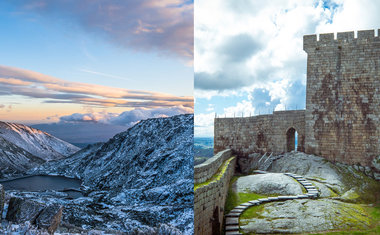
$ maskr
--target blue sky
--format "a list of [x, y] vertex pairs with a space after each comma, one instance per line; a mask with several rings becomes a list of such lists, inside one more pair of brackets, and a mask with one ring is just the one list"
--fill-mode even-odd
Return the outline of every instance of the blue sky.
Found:
[[275, 110], [305, 109], [306, 91], [306, 63], [307, 56], [303, 49], [303, 35], [325, 33], [375, 29], [380, 28], [380, 16], [377, 11], [380, 7], [380, 1], [365, 0], [361, 1], [351, 0], [310, 0], [300, 1], [296, 0], [250, 1], [224, 1], [212, 0], [206, 1], [196, 0], [195, 5], [194, 42], [195, 46], [194, 57], [195, 133], [195, 137], [213, 137], [213, 121], [216, 113], [219, 117], [247, 116], [271, 113]]
[[130, 126], [142, 119], [193, 112], [193, 2], [182, 0], [167, 0], [163, 1], [143, 0], [119, 1], [115, 0], [83, 1], [34, 0], [26, 1], [21, 0], [13, 1], [0, 1], [0, 26], [1, 32], [0, 55], [0, 120], [30, 124], [74, 122], [78, 124], [91, 122], [113, 125], [113, 121], [117, 120], [117, 125]]

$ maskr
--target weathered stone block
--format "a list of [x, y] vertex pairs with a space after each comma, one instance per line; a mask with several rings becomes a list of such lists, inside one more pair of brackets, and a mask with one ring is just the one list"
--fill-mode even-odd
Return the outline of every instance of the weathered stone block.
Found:
[[58, 227], [61, 222], [63, 210], [63, 206], [57, 205], [50, 205], [42, 210], [42, 211], [39, 215], [36, 220], [36, 225], [40, 228], [47, 229], [48, 233], [50, 234], [54, 234]]
[[45, 207], [45, 205], [31, 200], [22, 198], [12, 197], [10, 200], [8, 207], [8, 211], [6, 217], [7, 220], [10, 221], [17, 223], [23, 223], [29, 221], [30, 223], [34, 223], [37, 217], [40, 213]]

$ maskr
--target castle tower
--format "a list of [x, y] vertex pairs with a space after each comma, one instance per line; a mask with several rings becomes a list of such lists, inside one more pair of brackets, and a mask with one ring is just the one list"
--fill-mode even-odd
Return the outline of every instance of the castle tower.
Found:
[[359, 163], [364, 166], [369, 166], [371, 161], [375, 156], [380, 155], [380, 38], [374, 36], [374, 29], [365, 31], [358, 31], [356, 39], [353, 32], [338, 33], [335, 40], [333, 34], [321, 34], [318, 41], [316, 35], [310, 35], [304, 36], [304, 49], [308, 55], [307, 62], [307, 84], [305, 122], [305, 152], [326, 157], [330, 160], [353, 164]]

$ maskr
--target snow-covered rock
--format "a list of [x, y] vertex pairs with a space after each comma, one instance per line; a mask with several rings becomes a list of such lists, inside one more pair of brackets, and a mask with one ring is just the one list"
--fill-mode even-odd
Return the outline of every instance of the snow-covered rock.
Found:
[[68, 156], [78, 151], [80, 149], [73, 145], [55, 137], [47, 133], [37, 129], [32, 128], [28, 126], [20, 124], [5, 122], [0, 122], [0, 137], [27, 151], [28, 152], [33, 155], [48, 161], [51, 160], [63, 158]]
[[95, 226], [102, 228], [107, 227], [127, 231], [136, 222], [137, 227], [146, 226], [158, 228], [160, 224], [170, 224], [186, 234], [192, 234], [193, 230], [193, 115], [188, 114], [164, 118], [159, 118], [144, 120], [127, 130], [115, 136], [107, 142], [89, 146], [85, 148], [68, 158], [49, 162], [28, 173], [35, 174], [55, 174], [82, 179], [84, 185], [93, 191], [88, 197], [97, 198], [92, 205], [97, 212], [101, 211], [108, 216], [101, 217], [105, 221], [87, 221], [86, 217], [91, 211], [91, 205], [86, 208], [76, 207], [70, 211], [70, 205], [65, 205], [64, 220], [71, 220], [73, 224], [86, 223], [91, 228]]

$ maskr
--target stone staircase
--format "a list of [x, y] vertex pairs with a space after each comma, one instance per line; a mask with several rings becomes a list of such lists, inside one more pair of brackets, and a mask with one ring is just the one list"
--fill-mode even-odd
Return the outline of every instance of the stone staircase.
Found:
[[[308, 181], [303, 177], [299, 175], [290, 173], [285, 173], [283, 174], [293, 178], [297, 181], [306, 189], [307, 193], [298, 195], [290, 196], [282, 196], [262, 198], [244, 203], [241, 204], [229, 212], [229, 214], [225, 215], [225, 235], [234, 235], [241, 234], [239, 231], [239, 218], [242, 213], [247, 209], [253, 206], [259, 205], [263, 203], [270, 202], [290, 200], [301, 199], [306, 199], [308, 198], [313, 199], [319, 197], [319, 192], [315, 186], [314, 186]], [[261, 170], [257, 170], [253, 173], [260, 174], [265, 174], [269, 172]]]

